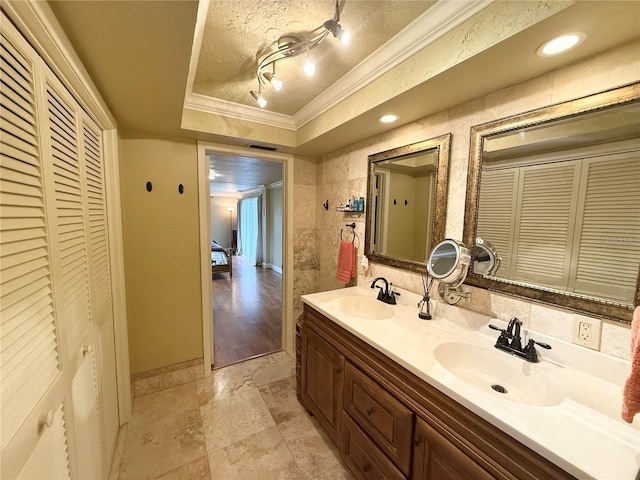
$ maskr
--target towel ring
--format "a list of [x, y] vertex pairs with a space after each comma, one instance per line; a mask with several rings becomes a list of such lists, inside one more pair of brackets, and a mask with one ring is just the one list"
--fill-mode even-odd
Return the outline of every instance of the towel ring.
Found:
[[[350, 224], [346, 224], [345, 226], [351, 229], [352, 237], [351, 243], [355, 244], [355, 240], [356, 238], [360, 239], [359, 238], [355, 230], [356, 226], [355, 222], [354, 222]], [[340, 239], [344, 241], [343, 234], [343, 229], [341, 229], [340, 232]]]

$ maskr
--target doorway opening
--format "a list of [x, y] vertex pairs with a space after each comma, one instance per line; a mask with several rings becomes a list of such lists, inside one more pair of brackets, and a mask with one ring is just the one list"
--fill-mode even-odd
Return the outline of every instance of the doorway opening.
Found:
[[[292, 173], [292, 156], [251, 151], [238, 147], [199, 144], [199, 176], [201, 189], [207, 190], [207, 197], [200, 195], [201, 223], [201, 242], [211, 246], [211, 250], [202, 248], [203, 280], [203, 325], [205, 362], [210, 361], [213, 369], [281, 350], [292, 351], [293, 342], [293, 327], [288, 299], [292, 290], [291, 267], [292, 256], [287, 248], [287, 232], [291, 227], [291, 187], [288, 183]], [[217, 246], [224, 251], [214, 260], [213, 249]], [[207, 280], [209, 285], [204, 284], [205, 268], [208, 268]]]

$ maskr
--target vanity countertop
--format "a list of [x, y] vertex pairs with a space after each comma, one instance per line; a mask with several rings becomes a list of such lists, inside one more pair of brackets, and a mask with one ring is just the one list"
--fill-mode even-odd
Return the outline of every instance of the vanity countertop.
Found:
[[[353, 309], [360, 300], [352, 297], [365, 297], [366, 306], [371, 306], [377, 292], [361, 286], [304, 295], [302, 301], [389, 357], [417, 376], [579, 479], [634, 480], [640, 468], [640, 416], [630, 425], [621, 420], [622, 386], [630, 369], [629, 362], [533, 332], [530, 337], [549, 344], [554, 348], [549, 351], [538, 348], [542, 361], [535, 365], [492, 348], [499, 333], [487, 327], [490, 322], [505, 329], [505, 322], [464, 309], [432, 301], [432, 320], [419, 320], [416, 304], [420, 297], [410, 292], [402, 291], [397, 305], [374, 304], [369, 316], [390, 317], [382, 319], [362, 319]], [[494, 371], [508, 390], [506, 395], [491, 389]], [[478, 354], [483, 360], [467, 370], [468, 363], [478, 359]], [[523, 345], [528, 332], [523, 328]]]

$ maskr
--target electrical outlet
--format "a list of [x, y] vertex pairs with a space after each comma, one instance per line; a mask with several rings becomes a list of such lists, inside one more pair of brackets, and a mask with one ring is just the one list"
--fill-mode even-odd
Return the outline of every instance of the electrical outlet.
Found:
[[602, 322], [600, 320], [580, 315], [573, 315], [574, 319], [574, 328], [573, 343], [587, 347], [599, 351], [600, 345]]

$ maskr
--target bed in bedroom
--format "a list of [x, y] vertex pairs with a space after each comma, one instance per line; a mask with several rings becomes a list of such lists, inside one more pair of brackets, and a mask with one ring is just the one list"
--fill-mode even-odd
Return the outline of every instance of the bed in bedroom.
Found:
[[221, 273], [228, 272], [230, 277], [232, 276], [232, 261], [230, 251], [225, 249], [216, 242], [212, 240], [211, 245], [211, 259], [212, 275], [215, 273]]

